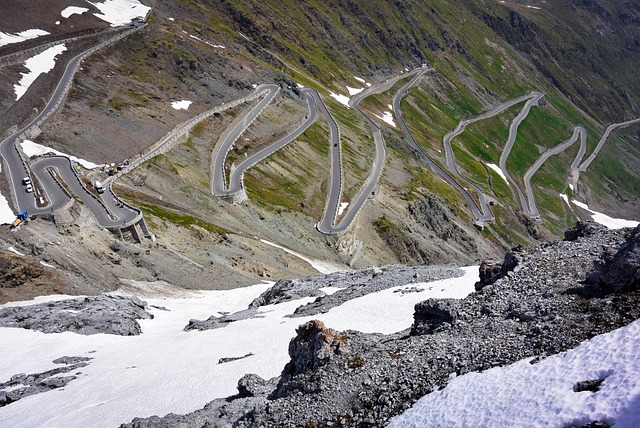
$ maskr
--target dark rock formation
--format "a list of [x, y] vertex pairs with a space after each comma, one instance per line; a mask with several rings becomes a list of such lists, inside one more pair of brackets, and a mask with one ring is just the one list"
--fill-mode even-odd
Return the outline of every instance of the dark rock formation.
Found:
[[614, 293], [621, 293], [636, 290], [640, 287], [640, 226], [638, 226], [627, 235], [625, 242], [618, 246], [613, 246], [607, 247], [600, 257], [594, 263], [594, 270], [589, 273], [586, 283], [596, 289], [605, 294]]
[[154, 318], [151, 314], [146, 311], [147, 304], [137, 298], [104, 295], [93, 297], [86, 297], [25, 306], [7, 307], [0, 310], [0, 327], [15, 327], [41, 331], [45, 333], [58, 333], [66, 331], [87, 335], [103, 333], [126, 336], [137, 335], [141, 334], [141, 327], [136, 320]]
[[499, 279], [507, 275], [508, 271], [513, 271], [519, 263], [515, 252], [519, 248], [515, 248], [510, 252], [506, 253], [503, 262], [496, 262], [492, 260], [482, 260], [480, 267], [480, 280], [474, 284], [476, 291], [479, 291], [485, 287], [494, 283]]
[[564, 241], [574, 241], [582, 237], [587, 237], [592, 235], [597, 232], [601, 231], [605, 229], [605, 227], [601, 225], [594, 222], [586, 222], [578, 221], [575, 226], [564, 231]]
[[68, 376], [57, 376], [57, 374], [71, 372], [88, 365], [91, 358], [85, 357], [72, 357], [64, 356], [53, 361], [54, 364], [65, 364], [65, 366], [55, 368], [44, 372], [33, 374], [17, 374], [11, 377], [9, 381], [0, 384], [0, 407], [8, 405], [28, 396], [63, 387], [78, 377], [74, 375]]
[[414, 319], [414, 323], [410, 334], [415, 335], [430, 333], [438, 329], [445, 328], [453, 323], [458, 318], [460, 310], [459, 299], [429, 299], [415, 305]]

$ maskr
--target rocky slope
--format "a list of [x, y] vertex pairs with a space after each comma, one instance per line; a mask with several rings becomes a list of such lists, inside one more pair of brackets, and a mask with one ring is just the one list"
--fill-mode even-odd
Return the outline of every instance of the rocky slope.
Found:
[[625, 325], [639, 318], [640, 227], [612, 232], [594, 224], [580, 224], [568, 231], [564, 241], [548, 242], [536, 246], [516, 248], [505, 257], [504, 268], [485, 269], [476, 292], [461, 300], [429, 300], [416, 305], [413, 326], [404, 332], [389, 336], [366, 334], [353, 331], [337, 332], [314, 320], [300, 327], [289, 347], [290, 360], [279, 378], [264, 380], [249, 374], [239, 381], [237, 396], [211, 402], [203, 409], [187, 415], [171, 415], [134, 420], [128, 427], [223, 426], [384, 426], [390, 417], [402, 412], [420, 397], [446, 385], [452, 376], [508, 364], [527, 357], [536, 356], [531, 365], [547, 356], [575, 347], [582, 341]]

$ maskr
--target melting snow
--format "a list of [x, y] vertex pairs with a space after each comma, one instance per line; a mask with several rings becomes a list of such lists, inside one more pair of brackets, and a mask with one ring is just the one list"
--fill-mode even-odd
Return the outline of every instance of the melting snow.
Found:
[[180, 101], [175, 101], [171, 103], [172, 107], [177, 110], [183, 109], [184, 110], [188, 110], [189, 107], [192, 103], [192, 101], [182, 100]]
[[539, 10], [542, 8], [538, 7], [529, 5], [527, 5], [527, 8]]
[[355, 95], [363, 91], [365, 89], [363, 88], [352, 88], [348, 86], [346, 86], [346, 88], [348, 92], [351, 96]]
[[[0, 224], [9, 224], [13, 222], [16, 218], [15, 214], [11, 208], [8, 201], [5, 196], [0, 193]], [[13, 247], [10, 247], [10, 251], [11, 249]]]
[[383, 114], [383, 116], [379, 116], [377, 115], [375, 116], [382, 120], [386, 123], [394, 127], [394, 128], [397, 127], [397, 126], [394, 120], [392, 113], [388, 111], [384, 111]]
[[362, 77], [353, 76], [356, 80], [364, 84], [366, 84], [366, 83], [365, 79], [361, 78]]
[[145, 18], [151, 8], [142, 4], [136, 0], [106, 0], [103, 2], [93, 2], [86, 0], [91, 4], [101, 11], [98, 13], [93, 13], [96, 17], [110, 23], [112, 27], [115, 27], [129, 24], [134, 18]]
[[37, 78], [40, 74], [47, 73], [55, 67], [55, 60], [57, 56], [66, 50], [64, 43], [47, 49], [39, 54], [32, 57], [25, 61], [24, 65], [30, 70], [26, 73], [21, 73], [22, 77], [18, 84], [14, 85], [14, 90], [16, 94], [16, 101], [20, 99], [26, 92], [30, 86]]
[[[287, 352], [289, 341], [298, 325], [316, 317], [336, 329], [359, 328], [368, 331], [393, 332], [409, 328], [412, 322], [413, 304], [429, 297], [461, 297], [473, 291], [478, 267], [466, 268], [464, 277], [417, 285], [423, 292], [402, 294], [391, 289], [361, 297], [321, 315], [303, 318], [287, 318], [299, 306], [315, 300], [310, 298], [260, 308], [260, 318], [238, 321], [216, 330], [184, 332], [183, 328], [191, 318], [204, 319], [210, 316], [245, 309], [251, 301], [272, 284], [268, 283], [233, 290], [192, 292], [165, 285], [153, 292], [156, 283], [147, 283], [146, 300], [155, 319], [140, 320], [143, 332], [140, 336], [123, 337], [102, 334], [87, 336], [71, 333], [49, 334], [17, 328], [0, 328], [0, 342], [3, 346], [0, 356], [0, 382], [8, 380], [14, 374], [39, 372], [53, 368], [52, 360], [65, 355], [93, 357], [88, 366], [81, 369], [81, 374], [64, 388], [32, 396], [0, 408], [0, 418], [6, 426], [70, 426], [113, 427], [139, 416], [164, 415], [170, 412], [185, 413], [201, 408], [212, 399], [235, 394], [238, 379], [247, 373], [255, 373], [264, 378], [278, 376], [289, 359]], [[254, 356], [223, 364], [216, 364], [220, 358], [241, 356], [249, 353]], [[136, 281], [126, 281], [129, 289], [138, 287]], [[61, 296], [52, 296], [38, 301], [61, 300]], [[118, 294], [132, 293], [122, 290]]]
[[287, 248], [263, 239], [255, 237], [263, 243], [280, 249], [299, 258], [304, 261], [308, 263], [315, 269], [322, 274], [326, 274], [336, 272], [342, 272], [350, 270], [345, 267], [334, 263], [310, 258], [303, 255]]
[[20, 144], [25, 154], [29, 157], [39, 156], [43, 155], [47, 153], [53, 153], [57, 155], [66, 157], [73, 161], [78, 163], [87, 169], [92, 169], [99, 168], [100, 165], [91, 162], [59, 151], [39, 144], [29, 140], [25, 140]]
[[76, 14], [82, 14], [90, 10], [87, 8], [73, 6], [69, 6], [62, 11], [61, 14], [64, 18], [69, 18], [71, 15]]
[[336, 94], [332, 92], [330, 92], [330, 96], [337, 100], [339, 102], [347, 107], [349, 107], [349, 104], [350, 98], [344, 95], [338, 94]]
[[39, 36], [51, 34], [48, 32], [43, 30], [35, 29], [31, 29], [14, 34], [0, 32], [0, 47], [10, 44], [23, 42], [23, 41], [39, 37]]
[[[505, 367], [491, 369], [481, 373], [471, 373], [455, 378], [443, 389], [423, 397], [408, 411], [392, 420], [389, 427], [459, 426], [575, 426], [587, 424], [591, 421], [603, 421], [619, 427], [640, 427], [640, 414], [637, 401], [640, 394], [640, 359], [636, 356], [640, 345], [640, 319], [627, 326], [584, 342], [575, 349], [548, 357], [533, 365], [526, 359]], [[578, 381], [604, 379], [598, 392], [574, 392], [574, 386]]]
[[626, 227], [636, 227], [640, 222], [631, 220], [613, 218], [602, 213], [597, 212], [592, 210], [585, 204], [575, 200], [571, 200], [573, 204], [591, 213], [593, 221], [603, 225], [610, 229], [618, 229]]
[[494, 164], [490, 163], [486, 165], [496, 172], [507, 184], [508, 185], [510, 185], [504, 173], [500, 168], [500, 167]]
[[26, 255], [17, 250], [12, 246], [11, 246], [7, 248], [7, 250], [21, 256], [25, 256]]
[[344, 203], [340, 203], [340, 205], [338, 209], [338, 216], [342, 215], [342, 214], [347, 207], [348, 207], [349, 203], [347, 202], [342, 202]]

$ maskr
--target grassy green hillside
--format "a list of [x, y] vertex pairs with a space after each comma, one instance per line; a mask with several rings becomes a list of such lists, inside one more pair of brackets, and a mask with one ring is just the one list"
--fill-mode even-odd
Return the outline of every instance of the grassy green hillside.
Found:
[[[184, 32], [228, 46], [225, 56], [240, 75], [270, 76], [317, 88], [340, 125], [343, 149], [343, 201], [349, 202], [367, 175], [374, 152], [370, 131], [359, 115], [329, 97], [329, 92], [347, 95], [346, 86], [357, 88], [364, 86], [357, 77], [372, 83], [426, 63], [432, 68], [402, 101], [403, 114], [420, 147], [434, 160], [444, 166], [442, 138], [462, 120], [476, 116], [503, 102], [536, 90], [544, 93], [547, 104], [534, 107], [521, 125], [507, 167], [517, 182], [542, 153], [568, 139], [578, 123], [588, 128], [588, 156], [608, 124], [632, 118], [639, 103], [640, 78], [634, 71], [640, 62], [639, 6], [621, 0], [532, 3], [528, 4], [472, 1], [364, 0], [337, 1], [245, 0], [235, 1], [183, 0], [170, 4], [157, 4], [151, 20], [158, 37], [138, 36], [141, 47], [132, 59], [141, 67], [128, 70], [144, 81], [150, 75], [144, 67], [146, 47], [180, 57], [181, 64], [202, 61], [202, 52], [192, 52], [188, 46], [170, 36]], [[548, 160], [532, 181], [543, 222], [539, 224], [526, 219], [511, 187], [487, 164], [497, 164], [512, 121], [525, 103], [519, 103], [493, 118], [472, 124], [453, 142], [460, 173], [497, 201], [495, 221], [485, 235], [502, 246], [526, 242], [534, 236], [557, 235], [577, 217], [562, 201], [558, 193], [567, 193], [566, 177], [579, 144]], [[317, 220], [324, 207], [327, 179], [327, 125], [321, 120], [305, 133], [297, 145], [286, 148], [248, 173], [245, 181], [250, 199], [263, 209], [298, 211]], [[638, 133], [631, 129], [618, 131], [581, 180], [583, 197], [599, 209], [628, 217], [637, 216], [640, 199], [640, 171], [632, 167], [632, 159], [638, 159]], [[403, 170], [385, 172], [386, 179], [405, 189], [400, 197], [410, 201], [423, 190], [440, 195], [465, 222], [471, 217], [459, 193], [431, 173], [402, 146], [407, 143], [399, 131], [379, 121], [391, 146], [393, 161], [386, 166]], [[389, 91], [366, 99], [362, 105], [368, 112], [381, 116], [406, 78]], [[388, 215], [384, 221], [403, 221]], [[168, 23], [169, 16], [181, 17]], [[171, 89], [171, 81], [161, 83]], [[225, 74], [231, 85], [233, 76]], [[189, 83], [188, 74], [180, 78]]]

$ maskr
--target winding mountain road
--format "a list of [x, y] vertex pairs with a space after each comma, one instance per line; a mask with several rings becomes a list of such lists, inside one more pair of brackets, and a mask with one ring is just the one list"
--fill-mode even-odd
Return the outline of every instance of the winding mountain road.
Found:
[[[84, 186], [68, 158], [56, 156], [41, 158], [29, 165], [17, 145], [23, 140], [62, 104], [81, 62], [92, 53], [147, 25], [142, 23], [74, 57], [67, 63], [64, 73], [44, 109], [28, 124], [2, 141], [0, 145], [0, 154], [7, 164], [5, 170], [11, 186], [16, 208], [34, 214], [50, 213], [64, 208], [75, 195], [89, 208], [100, 225], [109, 228], [125, 227], [138, 221], [143, 217], [139, 210], [125, 204], [116, 197], [111, 188], [113, 180], [151, 158], [170, 149], [196, 124], [215, 113], [261, 97], [262, 99], [222, 135], [211, 155], [211, 193], [216, 196], [233, 196], [243, 192], [243, 178], [246, 171], [299, 137], [321, 115], [329, 124], [330, 182], [323, 215], [316, 227], [323, 234], [341, 234], [349, 228], [368, 199], [373, 195], [382, 175], [386, 159], [386, 146], [380, 126], [360, 108], [360, 102], [368, 96], [388, 91], [401, 79], [413, 76], [394, 96], [392, 108], [400, 126], [409, 141], [411, 152], [462, 194], [476, 219], [482, 222], [494, 219], [485, 195], [478, 186], [466, 179], [459, 173], [451, 144], [451, 140], [463, 132], [468, 124], [495, 116], [514, 105], [526, 101], [525, 105], [510, 125], [509, 134], [499, 160], [500, 168], [516, 193], [525, 214], [532, 218], [540, 218], [531, 184], [532, 177], [551, 156], [563, 152], [580, 139], [580, 149], [570, 168], [572, 181], [576, 184], [580, 173], [586, 170], [614, 130], [640, 122], [640, 118], [612, 125], [606, 129], [593, 153], [580, 164], [586, 151], [586, 130], [578, 125], [569, 139], [542, 154], [524, 175], [524, 193], [507, 169], [506, 163], [516, 139], [518, 128], [533, 107], [544, 95], [538, 91], [506, 102], [474, 118], [460, 121], [456, 129], [444, 136], [446, 169], [431, 159], [417, 143], [403, 118], [400, 103], [409, 90], [430, 69], [425, 66], [397, 76], [365, 89], [351, 98], [348, 103], [370, 127], [375, 145], [375, 156], [367, 177], [349, 204], [348, 208], [337, 224], [343, 182], [342, 159], [339, 127], [316, 90], [311, 88], [300, 89], [307, 102], [307, 114], [304, 121], [286, 136], [232, 165], [227, 185], [225, 163], [229, 152], [238, 139], [274, 99], [280, 88], [277, 84], [260, 84], [252, 94], [205, 112], [178, 126], [143, 155], [118, 174], [105, 180], [108, 191], [97, 197]], [[34, 183], [39, 185], [40, 197], [26, 192], [20, 181], [25, 177], [34, 177]], [[473, 188], [477, 194], [477, 201], [461, 182]]]
[[532, 218], [539, 218], [539, 212], [532, 212], [529, 208], [524, 193], [517, 182], [513, 178], [506, 167], [506, 163], [516, 139], [518, 128], [522, 122], [528, 115], [532, 107], [537, 104], [540, 99], [544, 97], [542, 93], [533, 91], [528, 97], [530, 97], [523, 108], [510, 125], [508, 139], [504, 147], [499, 160], [499, 166], [508, 181], [516, 191], [525, 215]]
[[265, 84], [257, 87], [255, 93], [265, 93], [264, 98], [259, 102], [246, 114], [239, 119], [236, 125], [223, 134], [212, 152], [211, 171], [211, 191], [214, 196], [228, 196], [232, 194], [226, 183], [226, 174], [224, 168], [226, 158], [229, 152], [237, 140], [258, 116], [271, 102], [279, 91], [280, 87], [275, 84]]
[[[5, 172], [12, 190], [15, 204], [18, 211], [26, 210], [31, 214], [41, 214], [50, 213], [64, 207], [71, 199], [71, 195], [61, 188], [60, 179], [90, 209], [98, 222], [105, 227], [124, 227], [139, 221], [142, 217], [141, 212], [122, 203], [110, 191], [100, 201], [86, 189], [75, 173], [69, 160], [61, 157], [42, 158], [29, 167], [18, 147], [18, 143], [56, 111], [62, 103], [72, 83], [74, 76], [83, 60], [92, 53], [127, 36], [133, 32], [145, 27], [146, 23], [133, 27], [73, 57], [67, 64], [63, 74], [46, 105], [34, 119], [18, 131], [9, 136], [0, 143], [0, 153], [6, 164]], [[33, 172], [46, 198], [46, 205], [37, 204], [35, 193], [27, 193], [21, 184], [23, 177], [30, 177]], [[57, 173], [54, 178], [52, 172]]]
[[459, 191], [463, 196], [477, 221], [488, 221], [493, 220], [494, 216], [488, 206], [485, 213], [481, 212], [480, 208], [478, 204], [465, 187], [460, 184], [457, 180], [429, 156], [419, 145], [414, 138], [403, 117], [400, 107], [401, 101], [407, 94], [410, 88], [415, 85], [418, 81], [428, 70], [424, 70], [419, 73], [409, 82], [402, 87], [396, 94], [393, 99], [392, 105], [395, 116], [402, 130], [405, 134], [411, 146], [410, 148], [416, 158], [421, 159], [435, 172], [444, 178], [445, 181]]

